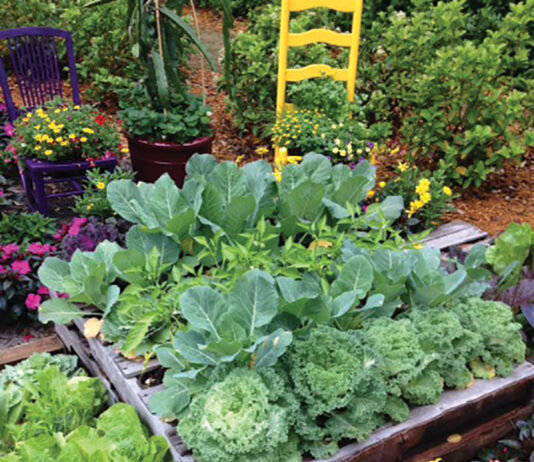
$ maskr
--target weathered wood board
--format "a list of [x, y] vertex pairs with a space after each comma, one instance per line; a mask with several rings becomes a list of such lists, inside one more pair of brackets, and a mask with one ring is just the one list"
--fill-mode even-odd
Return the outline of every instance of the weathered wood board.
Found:
[[442, 250], [454, 246], [483, 240], [488, 237], [489, 234], [469, 224], [462, 221], [455, 221], [443, 225], [439, 227], [431, 234], [421, 241], [425, 246]]
[[[463, 455], [474, 453], [489, 443], [503, 436], [511, 429], [510, 424], [513, 418], [524, 418], [534, 410], [530, 401], [534, 396], [534, 366], [526, 363], [515, 369], [512, 376], [488, 381], [476, 381], [474, 386], [466, 390], [450, 391], [445, 392], [440, 402], [434, 406], [417, 407], [412, 410], [410, 419], [400, 424], [389, 424], [379, 429], [365, 442], [348, 444], [333, 458], [314, 462], [426, 462], [441, 456], [444, 462], [457, 462], [469, 459]], [[171, 444], [173, 457], [176, 462], [195, 462], [193, 458], [176, 433], [176, 426], [163, 422], [148, 410], [148, 401], [152, 394], [163, 389], [163, 385], [144, 388], [140, 380], [143, 369], [143, 363], [127, 360], [97, 339], [83, 340], [83, 322], [79, 321], [75, 327], [66, 328], [59, 326], [60, 330], [67, 329], [70, 336], [78, 336], [80, 344], [85, 340], [99, 370], [95, 375], [102, 377], [110, 383], [120, 399], [133, 405], [154, 434], [165, 436]], [[447, 443], [447, 436], [457, 433], [462, 435], [462, 442], [455, 444]], [[153, 371], [155, 363], [149, 363]], [[132, 377], [133, 369], [138, 373]], [[63, 339], [64, 334], [58, 333]], [[86, 354], [82, 359], [85, 363]]]
[[45, 337], [36, 339], [24, 344], [15, 346], [4, 350], [0, 350], [0, 367], [4, 365], [18, 362], [27, 358], [36, 353], [52, 353], [61, 351], [63, 349], [63, 345], [56, 335], [50, 335]]

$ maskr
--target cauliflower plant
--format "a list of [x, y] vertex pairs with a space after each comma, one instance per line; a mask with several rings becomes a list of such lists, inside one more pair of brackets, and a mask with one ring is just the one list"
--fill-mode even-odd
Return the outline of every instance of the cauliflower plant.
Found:
[[259, 372], [242, 368], [238, 368], [229, 373], [223, 380], [214, 384], [204, 393], [196, 396], [192, 401], [187, 416], [179, 423], [178, 432], [200, 462], [242, 462], [256, 460], [263, 462], [277, 462], [281, 460], [295, 462], [302, 460], [295, 441], [290, 438], [290, 433], [298, 408], [297, 402], [292, 394], [288, 392], [284, 380], [271, 369]]

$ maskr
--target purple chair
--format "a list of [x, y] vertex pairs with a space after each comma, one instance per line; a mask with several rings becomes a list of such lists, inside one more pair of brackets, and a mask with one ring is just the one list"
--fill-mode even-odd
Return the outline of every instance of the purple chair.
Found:
[[[57, 29], [41, 27], [25, 27], [11, 30], [0, 30], [0, 43], [5, 42], [10, 53], [12, 66], [24, 108], [17, 108], [14, 103], [3, 61], [0, 56], [0, 82], [10, 120], [14, 122], [22, 113], [32, 110], [55, 98], [64, 96], [63, 85], [61, 77], [62, 66], [59, 58], [58, 47], [60, 40], [65, 42], [71, 83], [72, 97], [75, 104], [81, 104], [72, 36], [70, 32]], [[84, 191], [80, 183], [88, 169], [96, 167], [113, 172], [117, 162], [115, 158], [101, 161], [58, 164], [41, 161], [26, 161], [25, 169], [19, 165], [23, 185], [32, 210], [37, 210], [44, 215], [49, 215], [48, 198], [83, 195]], [[52, 194], [46, 194], [46, 184], [70, 183], [74, 190]]]

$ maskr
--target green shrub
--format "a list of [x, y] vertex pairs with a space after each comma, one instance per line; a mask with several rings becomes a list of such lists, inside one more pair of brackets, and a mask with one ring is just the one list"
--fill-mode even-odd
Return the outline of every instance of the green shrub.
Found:
[[[91, 84], [90, 98], [95, 101], [106, 99], [118, 88], [123, 88], [133, 79], [137, 79], [140, 75], [132, 57], [124, 24], [127, 6], [125, 2], [115, 2], [88, 9], [84, 8], [85, 1], [73, 0], [58, 0], [53, 2], [45, 0], [4, 0], [3, 5], [3, 12], [0, 18], [0, 29], [6, 29], [31, 26], [43, 26], [64, 29], [72, 32], [77, 62], [78, 74], [81, 82]], [[57, 49], [63, 57], [66, 51], [63, 46]], [[95, 80], [97, 85], [92, 85]], [[121, 80], [127, 77], [127, 81]]]
[[391, 122], [398, 127], [402, 138], [410, 145], [412, 157], [429, 159], [435, 162], [447, 177], [465, 186], [481, 184], [491, 172], [499, 170], [505, 159], [520, 159], [534, 139], [527, 129], [532, 126], [533, 116], [529, 109], [533, 104], [533, 80], [528, 78], [529, 56], [532, 45], [529, 29], [534, 21], [534, 1], [528, 1], [511, 7], [511, 12], [500, 22], [498, 27], [478, 42], [465, 40], [468, 24], [478, 18], [465, 12], [462, 0], [439, 4], [424, 11], [417, 11], [410, 17], [398, 13], [391, 16], [387, 23], [379, 24], [372, 32], [372, 40], [365, 45], [360, 76], [365, 93], [370, 95], [366, 108], [367, 117], [372, 121]]

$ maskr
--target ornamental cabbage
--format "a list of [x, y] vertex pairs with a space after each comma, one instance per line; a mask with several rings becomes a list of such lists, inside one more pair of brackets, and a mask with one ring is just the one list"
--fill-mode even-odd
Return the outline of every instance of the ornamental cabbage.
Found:
[[[388, 391], [392, 396], [405, 399], [413, 404], [422, 405], [433, 404], [438, 401], [443, 391], [443, 379], [433, 366], [434, 362], [439, 358], [438, 354], [425, 352], [419, 344], [417, 331], [409, 319], [401, 319], [395, 320], [383, 317], [367, 322], [364, 327], [366, 340], [377, 353], [378, 367], [382, 372], [388, 384]], [[402, 406], [397, 399], [396, 406]]]
[[253, 460], [264, 462], [278, 462], [282, 460], [289, 462], [298, 462], [302, 461], [296, 442], [289, 437], [298, 408], [297, 400], [288, 390], [284, 380], [272, 369], [260, 371], [238, 368], [229, 373], [223, 380], [210, 386], [205, 393], [195, 396], [191, 403], [188, 413], [178, 426], [178, 432], [188, 447], [194, 451], [196, 460], [203, 462], [247, 462]]
[[345, 437], [362, 441], [384, 422], [383, 415], [384, 404], [387, 398], [386, 386], [375, 365], [376, 361], [375, 356], [371, 350], [363, 344], [361, 332], [343, 332], [333, 328], [323, 326], [309, 330], [302, 338], [295, 341], [285, 361], [290, 373], [295, 392], [301, 403], [301, 410], [297, 422], [296, 431], [303, 439], [303, 447], [316, 458], [323, 458], [331, 456], [339, 450], [337, 442]]
[[[521, 324], [514, 322], [512, 310], [506, 305], [500, 302], [487, 301], [476, 298], [472, 298], [463, 303], [456, 305], [452, 308], [459, 318], [465, 330], [479, 336], [480, 345], [476, 351], [479, 361], [472, 361], [471, 366], [475, 376], [482, 378], [490, 378], [494, 375], [507, 376], [511, 374], [515, 363], [522, 363], [525, 359], [526, 346], [520, 335]], [[495, 368], [494, 372], [488, 372], [488, 368]]]

